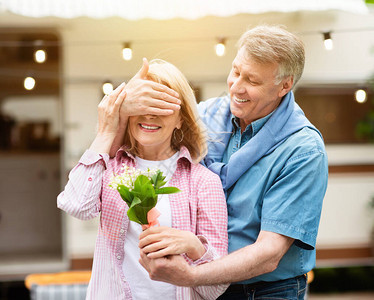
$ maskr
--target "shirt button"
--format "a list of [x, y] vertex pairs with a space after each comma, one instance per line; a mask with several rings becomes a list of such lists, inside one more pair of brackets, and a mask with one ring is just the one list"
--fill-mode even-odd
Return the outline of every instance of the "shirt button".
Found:
[[117, 259], [120, 260], [121, 258], [120, 254], [119, 256], [118, 254]]
[[121, 229], [120, 232], [122, 234], [126, 231], [123, 229]]
[[88, 181], [92, 181], [92, 177], [90, 177], [89, 176]]

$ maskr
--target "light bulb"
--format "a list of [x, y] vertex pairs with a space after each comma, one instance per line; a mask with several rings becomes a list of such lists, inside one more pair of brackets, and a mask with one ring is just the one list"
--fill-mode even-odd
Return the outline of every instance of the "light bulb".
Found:
[[34, 52], [34, 60], [38, 63], [44, 63], [46, 61], [47, 57], [46, 51], [42, 50], [43, 49], [38, 49], [38, 50]]
[[111, 83], [108, 81], [104, 83], [102, 87], [102, 90], [105, 95], [106, 95], [110, 94], [113, 90], [113, 86], [112, 83]]
[[324, 34], [323, 32], [324, 40], [324, 45], [327, 51], [328, 50], [332, 50], [333, 48], [333, 42], [331, 37], [331, 33], [329, 32], [325, 32]]
[[225, 40], [221, 38], [222, 39], [219, 39], [217, 44], [215, 46], [216, 55], [221, 57], [222, 56], [225, 54], [226, 47], [225, 46]]
[[361, 89], [357, 89], [359, 90], [356, 90], [355, 94], [355, 98], [358, 103], [362, 103], [366, 102], [367, 98], [367, 94], [365, 90]]
[[27, 90], [32, 90], [35, 86], [36, 82], [34, 78], [32, 77], [26, 77], [24, 80], [24, 88]]
[[328, 40], [324, 40], [324, 45], [326, 49], [327, 50], [332, 50], [333, 48], [333, 43], [332, 39], [326, 39]]
[[132, 50], [129, 43], [125, 43], [123, 48], [122, 51], [122, 55], [124, 60], [128, 61], [132, 59]]

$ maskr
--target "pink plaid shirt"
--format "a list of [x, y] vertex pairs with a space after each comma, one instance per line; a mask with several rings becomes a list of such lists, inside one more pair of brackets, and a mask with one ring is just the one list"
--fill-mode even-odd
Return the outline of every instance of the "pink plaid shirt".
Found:
[[[131, 291], [122, 270], [122, 266], [125, 253], [124, 243], [129, 221], [126, 213], [128, 206], [121, 198], [118, 192], [112, 189], [108, 185], [113, 173], [120, 173], [123, 163], [129, 166], [136, 167], [134, 158], [123, 149], [119, 149], [115, 158], [109, 159], [108, 154], [99, 154], [89, 150], [84, 153], [78, 164], [69, 174], [69, 180], [64, 190], [57, 198], [58, 207], [74, 217], [85, 220], [96, 217], [100, 214], [100, 224], [96, 244], [91, 278], [87, 293], [87, 299], [132, 299]], [[183, 146], [178, 159], [176, 171], [169, 182], [170, 186], [178, 187], [182, 192], [169, 195], [172, 217], [172, 227], [177, 229], [190, 231], [197, 235], [206, 248], [206, 252], [199, 260], [193, 261], [184, 256], [190, 264], [196, 265], [208, 262], [227, 254], [227, 209], [224, 195], [219, 177], [200, 164], [194, 164], [187, 149]], [[226, 290], [227, 285], [219, 285], [215, 286], [202, 286], [194, 288], [176, 287], [176, 299], [215, 299]]]

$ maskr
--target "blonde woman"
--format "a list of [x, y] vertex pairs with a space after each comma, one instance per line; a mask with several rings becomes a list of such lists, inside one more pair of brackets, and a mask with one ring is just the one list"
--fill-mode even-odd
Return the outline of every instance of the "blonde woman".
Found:
[[[190, 265], [197, 265], [211, 261], [227, 253], [227, 215], [225, 198], [219, 177], [198, 163], [206, 153], [207, 148], [202, 128], [197, 120], [196, 102], [193, 92], [186, 79], [176, 67], [162, 60], [155, 60], [150, 63], [147, 75], [148, 80], [165, 85], [179, 93], [180, 109], [164, 116], [148, 115], [131, 116], [125, 124], [124, 144], [111, 159], [109, 153], [120, 124], [120, 107], [126, 97], [126, 91], [123, 84], [109, 95], [104, 97], [98, 107], [98, 133], [90, 148], [84, 153], [78, 164], [71, 172], [65, 189], [58, 197], [58, 207], [75, 217], [85, 220], [100, 216], [100, 223], [93, 263], [92, 275], [87, 294], [87, 299], [216, 299], [225, 289], [227, 285], [187, 288], [151, 280], [146, 270], [139, 264], [140, 250], [150, 258], [157, 258], [181, 254]], [[180, 193], [160, 196], [156, 208], [162, 213], [159, 218], [160, 226], [151, 228], [143, 232], [139, 224], [129, 221], [126, 212], [128, 207], [117, 191], [110, 189], [108, 185], [113, 173], [119, 173], [123, 164], [141, 169], [158, 168], [162, 170], [169, 185], [180, 188]]]

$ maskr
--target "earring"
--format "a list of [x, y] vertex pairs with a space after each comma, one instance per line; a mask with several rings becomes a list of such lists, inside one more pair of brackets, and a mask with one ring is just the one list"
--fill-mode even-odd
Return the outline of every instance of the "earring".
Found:
[[[173, 137], [177, 145], [178, 144], [179, 144], [183, 141], [184, 135], [183, 131], [181, 129], [175, 128], [173, 132]], [[179, 141], [177, 141], [176, 132], [178, 130], [180, 130], [180, 134], [181, 136]]]

